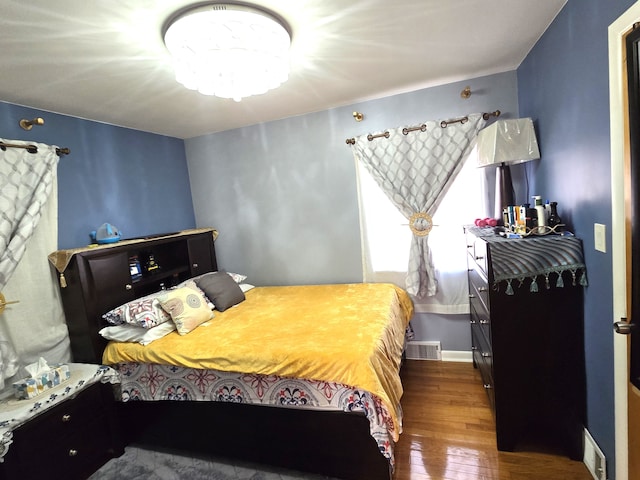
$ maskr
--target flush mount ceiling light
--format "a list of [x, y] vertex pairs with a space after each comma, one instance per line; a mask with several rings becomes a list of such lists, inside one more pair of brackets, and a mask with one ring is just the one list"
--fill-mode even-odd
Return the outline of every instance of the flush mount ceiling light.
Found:
[[196, 6], [179, 12], [168, 21], [164, 29], [164, 41], [173, 58], [177, 81], [189, 89], [196, 90], [205, 95], [213, 95], [224, 98], [232, 98], [237, 101], [244, 97], [261, 94], [278, 87], [289, 78], [289, 51], [291, 40], [288, 25], [274, 14], [254, 6], [242, 4], [216, 4]]

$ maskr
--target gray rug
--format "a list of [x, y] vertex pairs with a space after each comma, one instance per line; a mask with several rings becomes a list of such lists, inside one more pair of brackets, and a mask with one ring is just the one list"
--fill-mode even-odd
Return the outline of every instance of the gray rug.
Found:
[[123, 480], [134, 479], [157, 480], [323, 480], [332, 480], [328, 477], [285, 470], [253, 464], [245, 464], [238, 462], [230, 463], [223, 460], [190, 457], [148, 450], [134, 446], [128, 446], [122, 456], [111, 460], [91, 476], [89, 480]]

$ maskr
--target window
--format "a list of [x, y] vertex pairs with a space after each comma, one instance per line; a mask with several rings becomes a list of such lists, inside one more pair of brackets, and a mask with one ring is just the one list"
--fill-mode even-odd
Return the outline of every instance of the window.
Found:
[[[482, 200], [485, 196], [483, 177], [477, 166], [477, 154], [474, 148], [433, 217], [434, 226], [428, 238], [438, 283], [438, 293], [433, 297], [414, 301], [417, 312], [450, 313], [468, 313], [468, 302], [466, 252], [463, 225], [473, 224], [475, 218], [484, 217]], [[408, 221], [395, 207], [378, 186], [364, 166], [358, 163], [359, 187], [362, 234], [364, 281], [389, 282], [405, 287], [412, 233], [408, 226]]]

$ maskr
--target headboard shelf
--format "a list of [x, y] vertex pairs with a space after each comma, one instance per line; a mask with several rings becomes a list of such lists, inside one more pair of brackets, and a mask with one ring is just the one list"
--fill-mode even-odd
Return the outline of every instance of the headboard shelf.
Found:
[[151, 284], [155, 284], [160, 281], [167, 280], [173, 284], [172, 279], [179, 278], [183, 276], [182, 274], [186, 272], [190, 272], [190, 269], [188, 265], [183, 266], [178, 268], [164, 269], [157, 273], [150, 276], [145, 277], [143, 276], [139, 278], [135, 279], [132, 278], [132, 283], [136, 288], [140, 288], [146, 285]]
[[[60, 288], [70, 339], [73, 362], [101, 364], [103, 350], [106, 343], [97, 333], [104, 325], [103, 314], [129, 301], [175, 285], [189, 278], [217, 269], [214, 242], [217, 231], [210, 229], [192, 230], [175, 235], [159, 237], [143, 241], [117, 243], [105, 248], [90, 248], [67, 251], [54, 252], [49, 257], [53, 266], [64, 278]], [[56, 264], [53, 259], [64, 258], [65, 264], [61, 271], [61, 263]]]

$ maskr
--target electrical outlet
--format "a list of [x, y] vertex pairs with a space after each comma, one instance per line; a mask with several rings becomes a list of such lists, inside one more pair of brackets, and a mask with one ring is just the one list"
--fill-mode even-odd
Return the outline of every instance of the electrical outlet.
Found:
[[606, 226], [602, 224], [594, 223], [594, 236], [595, 250], [606, 253]]

